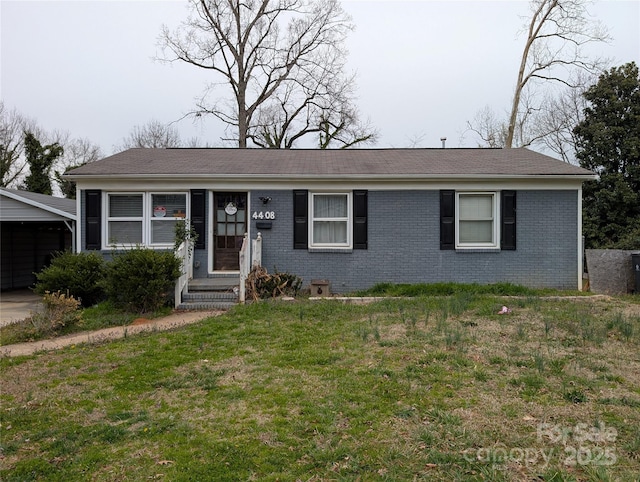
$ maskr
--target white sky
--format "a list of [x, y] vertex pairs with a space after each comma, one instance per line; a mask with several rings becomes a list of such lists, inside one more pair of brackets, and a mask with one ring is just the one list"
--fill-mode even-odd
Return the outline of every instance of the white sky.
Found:
[[[86, 138], [100, 146], [106, 156], [137, 125], [143, 125], [152, 119], [167, 123], [181, 118], [194, 104], [212, 74], [185, 64], [164, 64], [153, 59], [161, 54], [156, 44], [162, 23], [173, 27], [186, 17], [186, 1], [171, 0], [105, 1], [60, 1], [0, 0], [1, 55], [0, 60], [0, 95], [7, 108], [13, 108], [33, 119], [47, 131], [63, 130], [78, 138]], [[463, 136], [467, 122], [487, 104], [499, 113], [507, 111], [524, 39], [518, 35], [528, 11], [527, 1], [397, 1], [343, 0], [343, 7], [352, 15], [356, 30], [349, 36], [349, 69], [357, 73], [358, 105], [362, 116], [369, 119], [381, 134], [376, 147], [412, 147], [441, 147], [440, 137], [447, 136], [447, 147], [476, 146], [472, 135]], [[640, 64], [640, 0], [603, 0], [595, 2], [591, 12], [609, 28], [613, 41], [594, 50], [592, 55], [610, 57], [614, 66], [633, 61]], [[184, 141], [196, 135], [203, 143], [218, 147], [224, 128], [212, 120], [199, 124], [186, 119], [176, 124]], [[229, 97], [227, 90], [220, 91], [221, 97]]]

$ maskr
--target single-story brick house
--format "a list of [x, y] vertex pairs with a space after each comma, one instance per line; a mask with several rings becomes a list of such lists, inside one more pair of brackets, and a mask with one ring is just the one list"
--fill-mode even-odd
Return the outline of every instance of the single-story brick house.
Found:
[[77, 182], [78, 220], [77, 249], [109, 251], [139, 245], [166, 249], [174, 245], [174, 222], [188, 218], [199, 235], [194, 253], [193, 278], [207, 278], [238, 271], [238, 254], [245, 231], [251, 239], [262, 233], [262, 265], [269, 270], [285, 271], [301, 276], [306, 284], [315, 279], [329, 279], [333, 293], [348, 292], [382, 282], [510, 282], [535, 287], [581, 289], [582, 278], [581, 196], [583, 182], [597, 178], [592, 172], [526, 149], [387, 149], [308, 150], [214, 149], [131, 149], [75, 169], [67, 176]]

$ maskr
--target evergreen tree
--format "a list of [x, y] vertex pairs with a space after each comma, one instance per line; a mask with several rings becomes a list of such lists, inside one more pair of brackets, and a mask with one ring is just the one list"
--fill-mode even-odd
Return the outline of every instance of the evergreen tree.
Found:
[[30, 132], [26, 131], [24, 135], [24, 143], [26, 159], [30, 169], [30, 173], [25, 180], [25, 190], [48, 195], [52, 195], [51, 171], [54, 161], [63, 154], [63, 148], [57, 143], [43, 146], [37, 138]]
[[590, 105], [584, 110], [585, 118], [574, 129], [577, 141], [577, 157], [581, 166], [597, 173], [600, 177], [598, 181], [585, 183], [583, 191], [583, 205], [584, 233], [587, 247], [634, 249], [640, 248], [640, 79], [637, 65], [632, 62], [603, 73], [596, 84], [587, 90], [584, 95]]
[[73, 169], [80, 167], [86, 163], [81, 164], [69, 166], [65, 169], [63, 173], [56, 171], [54, 176], [60, 190], [62, 194], [65, 198], [72, 199], [76, 199], [76, 182], [63, 178], [63, 176]]

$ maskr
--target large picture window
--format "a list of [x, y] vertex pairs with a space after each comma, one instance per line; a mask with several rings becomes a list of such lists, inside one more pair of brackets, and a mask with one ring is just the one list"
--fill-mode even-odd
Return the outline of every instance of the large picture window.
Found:
[[493, 192], [459, 192], [456, 197], [456, 219], [457, 223], [456, 236], [456, 248], [477, 247], [488, 247], [490, 248], [499, 246], [498, 235], [498, 222], [499, 216], [497, 198], [497, 193]]
[[104, 244], [108, 247], [127, 247], [137, 245], [166, 247], [174, 244], [176, 223], [186, 218], [187, 214], [187, 193], [106, 193], [106, 232]]
[[312, 247], [349, 247], [351, 244], [351, 206], [349, 193], [311, 193], [311, 212], [310, 235]]

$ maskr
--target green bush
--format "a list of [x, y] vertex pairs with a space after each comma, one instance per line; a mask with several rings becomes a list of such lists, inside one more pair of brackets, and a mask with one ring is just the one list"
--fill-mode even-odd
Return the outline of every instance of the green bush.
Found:
[[53, 293], [58, 292], [67, 293], [80, 301], [83, 307], [92, 306], [104, 298], [105, 261], [99, 253], [74, 253], [67, 251], [56, 253], [50, 265], [36, 275], [35, 292], [43, 296], [47, 291]]
[[108, 298], [115, 303], [142, 313], [155, 311], [172, 299], [175, 282], [181, 273], [181, 262], [171, 251], [160, 251], [144, 248], [138, 248], [116, 254], [107, 267], [106, 288]]

